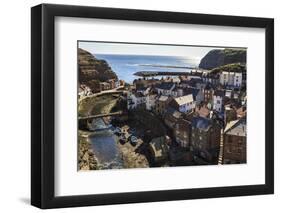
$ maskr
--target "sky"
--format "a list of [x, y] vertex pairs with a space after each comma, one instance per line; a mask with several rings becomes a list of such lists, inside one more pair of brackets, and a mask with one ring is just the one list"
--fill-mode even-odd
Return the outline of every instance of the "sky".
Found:
[[171, 56], [179, 56], [197, 59], [203, 58], [210, 50], [215, 49], [221, 49], [223, 48], [213, 47], [191, 46], [164, 45], [139, 44], [133, 43], [123, 43], [103, 42], [79, 41], [78, 46], [83, 49], [93, 54], [93, 55], [98, 54], [114, 54], [137, 55], [148, 55]]

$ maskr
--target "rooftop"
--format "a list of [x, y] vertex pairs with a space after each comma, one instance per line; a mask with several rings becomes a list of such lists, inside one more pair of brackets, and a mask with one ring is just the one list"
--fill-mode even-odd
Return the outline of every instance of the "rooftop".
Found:
[[207, 90], [209, 90], [213, 89], [213, 85], [211, 83], [207, 83], [204, 89]]
[[237, 120], [232, 121], [227, 124], [225, 129], [224, 132], [224, 133], [229, 135], [244, 136], [246, 137], [246, 116], [242, 118]]
[[196, 107], [196, 112], [202, 117], [207, 117], [209, 115], [210, 111], [205, 104], [204, 106], [202, 106]]
[[168, 151], [168, 148], [166, 143], [165, 138], [163, 135], [162, 137], [160, 137], [152, 139], [150, 143], [149, 144], [153, 151], [155, 155], [155, 157], [162, 157], [166, 155]]
[[174, 84], [173, 82], [163, 82], [161, 83], [157, 85], [156, 84], [156, 88], [166, 90], [171, 90], [173, 88]]
[[177, 103], [177, 104], [181, 106], [181, 105], [185, 105], [184, 104], [193, 102], [193, 96], [194, 95], [190, 94], [188, 95], [187, 95], [175, 98], [174, 99]]
[[206, 131], [208, 131], [211, 125], [211, 121], [210, 119], [198, 116], [197, 117], [193, 117], [192, 122], [192, 127], [200, 129]]
[[223, 90], [215, 90], [214, 95], [214, 96], [218, 96], [222, 97], [226, 94], [225, 93]]
[[196, 88], [190, 87], [184, 89], [184, 94], [189, 95], [187, 94], [192, 94], [193, 95], [193, 99], [195, 99], [195, 98], [198, 94], [200, 90]]
[[138, 98], [143, 97], [145, 96], [140, 92], [137, 92], [133, 95], [135, 95], [135, 97], [140, 97]]
[[167, 115], [172, 115], [173, 117], [178, 119], [178, 118], [182, 117], [182, 113], [174, 109], [175, 108], [168, 107], [166, 114]]
[[160, 101], [164, 101], [168, 100], [168, 98], [170, 97], [161, 95], [158, 99]]

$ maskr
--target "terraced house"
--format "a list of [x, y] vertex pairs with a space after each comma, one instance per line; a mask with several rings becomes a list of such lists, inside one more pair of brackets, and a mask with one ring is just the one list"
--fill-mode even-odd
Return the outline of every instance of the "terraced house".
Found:
[[246, 130], [246, 116], [243, 117], [243, 118], [232, 121], [228, 123], [224, 131], [224, 138], [223, 159], [223, 163], [226, 164], [245, 163], [246, 161], [246, 135], [247, 137]]
[[231, 72], [223, 71], [220, 75], [220, 84], [227, 86], [240, 87], [242, 84], [242, 73], [235, 72]]
[[218, 157], [220, 146], [221, 132], [221, 128], [217, 122], [211, 119], [198, 116], [192, 118], [191, 126], [192, 126], [191, 146], [190, 149], [194, 154], [195, 156], [195, 161], [197, 157], [202, 159], [208, 163], [213, 164], [217, 164], [218, 162]]
[[195, 108], [196, 104], [194, 100], [193, 101], [193, 96], [194, 95], [190, 94], [188, 95], [187, 95], [171, 99], [171, 103], [170, 101], [169, 106], [170, 106], [175, 109], [179, 111], [184, 113], [189, 112]]

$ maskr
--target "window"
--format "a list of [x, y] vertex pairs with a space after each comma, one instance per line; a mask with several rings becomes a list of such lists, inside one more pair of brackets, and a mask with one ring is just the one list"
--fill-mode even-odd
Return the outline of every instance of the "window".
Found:
[[204, 158], [206, 158], [206, 154], [204, 152], [200, 152], [200, 155]]
[[243, 146], [241, 145], [243, 144], [241, 140], [239, 140], [238, 143], [239, 146]]

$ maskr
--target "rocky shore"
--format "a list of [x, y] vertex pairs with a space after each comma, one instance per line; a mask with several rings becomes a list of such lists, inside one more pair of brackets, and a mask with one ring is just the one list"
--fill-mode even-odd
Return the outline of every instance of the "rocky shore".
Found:
[[88, 135], [83, 135], [79, 134], [79, 142], [78, 146], [79, 150], [78, 157], [78, 169], [81, 170], [97, 170], [98, 168], [98, 164], [97, 160], [94, 155], [92, 148], [91, 150], [91, 145], [88, 139]]

